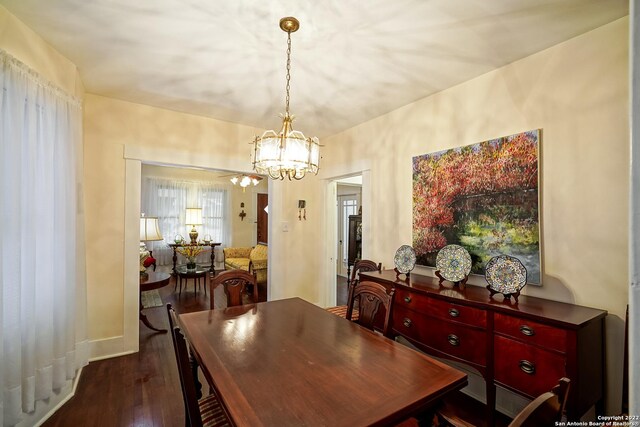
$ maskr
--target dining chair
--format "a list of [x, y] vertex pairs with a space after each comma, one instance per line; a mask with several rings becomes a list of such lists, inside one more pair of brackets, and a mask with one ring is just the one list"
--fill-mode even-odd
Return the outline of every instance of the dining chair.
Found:
[[255, 273], [250, 273], [244, 270], [235, 269], [221, 272], [212, 279], [210, 285], [210, 309], [214, 309], [214, 290], [218, 285], [222, 284], [227, 298], [227, 307], [243, 305], [243, 295], [249, 291], [252, 297], [253, 303], [259, 302], [258, 297], [258, 288]]
[[[509, 425], [509, 427], [548, 427], [556, 426], [561, 421], [567, 399], [570, 383], [570, 379], [562, 377], [550, 392], [545, 392], [532, 401], [516, 415]], [[437, 426], [472, 427], [478, 425], [478, 420], [474, 420], [463, 418], [462, 414], [467, 412], [457, 410], [455, 405], [449, 404], [445, 401], [436, 411]]]
[[[382, 304], [385, 310], [382, 331], [383, 335], [388, 337], [390, 329], [390, 322], [393, 299], [395, 292], [395, 287], [388, 291], [386, 287], [378, 283], [369, 281], [363, 281], [356, 284], [352, 282], [350, 292], [351, 297], [347, 307], [346, 319], [357, 323], [371, 330], [376, 326], [376, 317]], [[359, 315], [357, 319], [353, 319], [353, 314], [354, 306], [357, 301], [359, 309]]]
[[213, 393], [198, 400], [194, 376], [191, 367], [186, 341], [178, 324], [177, 315], [171, 304], [167, 304], [167, 308], [172, 339], [174, 347], [185, 409], [185, 427], [225, 427], [231, 425], [225, 412], [219, 401], [217, 396]]
[[[351, 301], [351, 294], [352, 290], [351, 285], [353, 283], [357, 284], [359, 278], [358, 274], [361, 272], [378, 271], [382, 271], [382, 263], [377, 264], [373, 261], [369, 260], [356, 260], [350, 278], [347, 283], [348, 291], [347, 301]], [[326, 310], [341, 317], [346, 318], [347, 309], [348, 305], [342, 305], [338, 306], [325, 308]], [[352, 320], [357, 320], [359, 313], [355, 307], [352, 313]]]

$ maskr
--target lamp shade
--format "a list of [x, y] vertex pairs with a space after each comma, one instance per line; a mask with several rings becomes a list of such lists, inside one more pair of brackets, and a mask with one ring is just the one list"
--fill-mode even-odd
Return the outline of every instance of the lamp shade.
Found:
[[140, 217], [140, 241], [153, 241], [164, 240], [160, 232], [159, 228], [158, 217]]
[[186, 208], [185, 224], [190, 225], [202, 225], [202, 208]]

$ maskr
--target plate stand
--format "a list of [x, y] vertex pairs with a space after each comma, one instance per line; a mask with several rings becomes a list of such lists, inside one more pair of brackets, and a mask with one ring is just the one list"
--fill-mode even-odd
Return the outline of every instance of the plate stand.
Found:
[[[400, 272], [397, 268], [394, 268], [394, 270], [396, 274], [396, 279], [399, 280], [403, 280], [407, 283], [409, 283], [410, 279], [410, 272], [406, 273], [404, 273]], [[400, 279], [399, 275], [404, 275], [405, 277], [404, 279]]]
[[[468, 276], [465, 276], [465, 278], [459, 281], [453, 282], [454, 286], [459, 286], [462, 291], [465, 287], [466, 283], [468, 279]], [[446, 279], [441, 275], [440, 270], [435, 270], [435, 274], [439, 279], [439, 285], [442, 286], [442, 284]]]
[[[518, 303], [518, 299], [520, 294], [520, 290], [519, 290], [514, 293], [508, 293], [504, 294], [503, 293], [505, 302], [507, 302], [511, 303], [511, 297], [513, 297], [515, 301], [516, 305]], [[485, 286], [489, 290], [490, 294], [491, 299], [496, 294], [502, 293], [493, 289], [492, 289], [490, 285]]]

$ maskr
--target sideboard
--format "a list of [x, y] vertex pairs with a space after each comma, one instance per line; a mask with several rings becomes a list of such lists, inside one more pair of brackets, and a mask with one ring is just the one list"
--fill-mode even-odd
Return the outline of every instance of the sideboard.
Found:
[[494, 422], [496, 384], [531, 399], [551, 389], [563, 375], [571, 380], [567, 408], [568, 420], [578, 420], [594, 403], [598, 414], [603, 414], [604, 392], [605, 328], [604, 321], [607, 311], [522, 295], [517, 303], [504, 301], [502, 294], [492, 297], [484, 287], [467, 285], [463, 289], [446, 282], [441, 286], [437, 278], [413, 274], [406, 281], [403, 274], [399, 280], [393, 270], [360, 273], [360, 280], [370, 280], [396, 289], [392, 312], [392, 333], [403, 337], [420, 349], [435, 356], [462, 362], [478, 370], [485, 379], [489, 426]]

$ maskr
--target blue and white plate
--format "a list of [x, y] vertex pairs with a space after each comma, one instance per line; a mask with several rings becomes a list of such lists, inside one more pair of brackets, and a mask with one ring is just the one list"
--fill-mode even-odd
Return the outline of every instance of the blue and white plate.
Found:
[[411, 246], [407, 245], [402, 245], [396, 252], [394, 259], [394, 263], [398, 271], [403, 274], [406, 274], [410, 272], [414, 269], [416, 261], [416, 255], [414, 250]]
[[485, 267], [485, 278], [491, 289], [497, 292], [508, 295], [515, 293], [524, 287], [527, 282], [527, 271], [521, 261], [517, 258], [506, 255], [500, 255], [491, 258]]
[[444, 247], [438, 252], [436, 259], [436, 268], [444, 279], [453, 282], [459, 282], [466, 278], [470, 274], [472, 262], [469, 252], [462, 246], [452, 244]]

